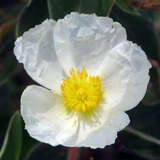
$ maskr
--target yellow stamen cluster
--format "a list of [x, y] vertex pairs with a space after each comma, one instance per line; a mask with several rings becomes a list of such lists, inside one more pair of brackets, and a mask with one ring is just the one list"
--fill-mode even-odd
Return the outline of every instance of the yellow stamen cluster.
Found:
[[89, 76], [87, 73], [85, 68], [84, 67], [81, 71], [77, 71], [77, 73], [73, 68], [70, 72], [70, 75], [65, 79], [61, 85], [61, 91], [63, 99], [63, 101], [66, 111], [70, 113], [71, 112], [75, 112], [84, 116], [87, 117], [92, 115], [97, 107], [98, 107], [102, 98], [102, 94], [101, 79], [99, 76]]

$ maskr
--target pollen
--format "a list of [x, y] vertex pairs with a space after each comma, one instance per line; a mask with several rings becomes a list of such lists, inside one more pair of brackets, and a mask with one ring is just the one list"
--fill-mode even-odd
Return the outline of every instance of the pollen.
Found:
[[75, 113], [88, 117], [94, 114], [100, 103], [102, 98], [102, 91], [101, 78], [98, 76], [89, 76], [85, 68], [84, 68], [80, 71], [76, 71], [73, 69], [70, 71], [70, 75], [65, 79], [64, 79], [62, 84], [61, 85], [61, 93], [63, 98], [62, 99], [65, 109], [68, 113]]

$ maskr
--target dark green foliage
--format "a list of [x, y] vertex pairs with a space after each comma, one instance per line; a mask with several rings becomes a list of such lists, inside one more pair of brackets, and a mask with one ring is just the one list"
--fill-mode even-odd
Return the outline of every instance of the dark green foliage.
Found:
[[22, 11], [20, 15], [19, 20], [17, 24], [16, 31], [16, 35], [17, 37], [21, 36], [24, 32], [38, 24], [39, 24], [46, 19], [49, 18], [48, 10], [46, 0], [31, 0], [33, 1], [29, 1], [25, 8]]
[[128, 39], [136, 43], [142, 47], [142, 48], [150, 58], [157, 58], [158, 54], [158, 45], [155, 34], [153, 25], [152, 20], [147, 18], [147, 17], [138, 16], [125, 13], [116, 7], [114, 7], [113, 11], [112, 9], [111, 17], [116, 21], [120, 22], [122, 25], [122, 26], [126, 28]]
[[67, 14], [71, 12], [76, 11], [82, 13], [96, 13], [97, 15], [104, 16], [106, 15], [110, 5], [111, 1], [109, 3], [108, 0], [83, 0], [66, 0], [68, 1], [60, 0], [31, 0], [33, 1], [29, 1], [28, 5], [24, 8], [20, 15], [19, 21], [17, 25], [16, 31], [16, 35], [17, 37], [20, 36], [26, 31], [32, 27], [36, 25], [41, 23], [43, 21], [48, 18], [51, 18], [55, 20], [62, 18]]
[[132, 0], [116, 0], [116, 5], [123, 11], [130, 14], [140, 15], [140, 14], [137, 8], [134, 8], [136, 7], [132, 5]]
[[19, 160], [21, 151], [22, 143], [22, 126], [21, 117], [19, 113], [20, 112], [16, 112], [11, 119], [6, 133], [5, 138], [3, 145], [1, 149], [0, 156], [0, 160]]
[[[146, 53], [148, 57], [155, 60], [156, 64], [150, 72], [151, 78], [151, 82], [146, 94], [141, 104], [140, 104], [134, 109], [128, 112], [131, 119], [130, 127], [131, 127], [136, 131], [143, 133], [142, 134], [151, 136], [159, 141], [160, 139], [160, 111], [159, 107], [160, 103], [160, 72], [159, 68], [160, 52], [160, 29], [155, 27], [159, 21], [160, 23], [160, 12], [143, 11], [132, 4], [132, 0], [27, 0], [21, 0], [21, 3], [14, 8], [8, 8], [13, 2], [9, 3], [9, 0], [3, 1], [0, 2], [0, 6], [5, 6], [5, 11], [9, 11], [12, 10], [12, 15], [8, 14], [4, 15], [0, 8], [0, 24], [8, 20], [12, 19], [16, 20], [18, 10], [26, 3], [20, 13], [16, 27], [16, 37], [21, 36], [26, 31], [38, 24], [42, 23], [45, 19], [50, 18], [57, 20], [64, 17], [65, 15], [75, 11], [81, 13], [95, 13], [100, 16], [104, 16], [109, 15], [110, 11], [112, 11], [110, 15], [114, 21], [119, 21], [126, 30], [128, 39], [141, 46]], [[67, 148], [59, 146], [57, 147], [52, 147], [46, 144], [42, 144], [31, 138], [24, 128], [20, 113], [15, 111], [19, 110], [20, 104], [20, 97], [21, 93], [28, 84], [33, 83], [19, 65], [13, 53], [14, 41], [13, 30], [8, 29], [8, 31], [13, 33], [6, 33], [5, 38], [0, 29], [0, 37], [2, 37], [0, 43], [0, 125], [0, 143], [4, 142], [0, 152], [0, 160], [67, 160]], [[137, 134], [126, 132], [125, 130], [120, 133], [120, 137], [116, 141], [120, 141], [119, 148], [123, 148], [122, 150], [118, 149], [114, 145], [110, 146], [105, 149], [93, 150], [86, 148], [86, 152], [83, 160], [89, 160], [93, 158], [96, 160], [104, 160], [108, 159], [113, 160], [123, 160], [127, 159], [134, 160], [151, 160], [159, 154], [160, 147], [157, 143], [151, 142], [146, 139], [136, 135]], [[6, 128], [7, 129], [4, 141], [3, 138]], [[19, 3], [20, 1], [14, 0], [14, 3]], [[112, 153], [110, 157], [109, 151]], [[83, 155], [84, 149], [82, 154], [79, 158]], [[15, 113], [12, 117], [10, 116]], [[140, 153], [141, 157], [138, 156]], [[14, 10], [16, 14], [14, 15]]]
[[54, 147], [44, 144], [40, 144], [36, 146], [33, 149], [28, 155], [25, 159], [26, 160], [37, 160], [35, 159], [42, 160], [46, 160], [44, 159], [51, 160], [66, 160], [67, 158], [67, 148], [63, 147]]

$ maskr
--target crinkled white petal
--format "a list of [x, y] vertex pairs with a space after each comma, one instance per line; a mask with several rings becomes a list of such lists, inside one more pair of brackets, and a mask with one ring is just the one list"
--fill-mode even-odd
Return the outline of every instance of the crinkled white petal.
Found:
[[87, 69], [88, 73], [93, 72], [91, 73], [95, 73], [98, 68], [106, 55], [106, 52], [113, 48], [114, 47], [118, 44], [126, 40], [126, 32], [124, 28], [118, 23], [113, 21], [111, 18], [107, 17], [99, 17], [94, 14], [91, 15], [85, 14], [72, 13], [68, 15], [63, 19], [58, 20], [55, 26], [54, 33], [54, 37], [56, 53], [60, 63], [63, 67], [67, 74], [69, 72], [71, 68], [81, 69], [84, 65]]
[[104, 97], [106, 100], [106, 105], [109, 107], [115, 107], [120, 110], [128, 110], [134, 107], [141, 101], [145, 94], [150, 77], [149, 76], [149, 70], [151, 67], [151, 65], [142, 49], [138, 46], [129, 41], [125, 41], [118, 45], [108, 52], [107, 51], [106, 56], [104, 60], [101, 64], [99, 71], [98, 69], [98, 74], [102, 77], [103, 83]]
[[25, 123], [25, 127], [30, 135], [32, 137], [42, 142], [44, 142], [52, 145], [53, 146], [60, 144], [62, 144], [68, 141], [72, 140], [72, 135], [74, 135], [77, 129], [76, 122], [77, 122], [75, 118], [76, 117], [70, 117], [62, 112], [62, 107], [60, 103], [60, 99], [59, 95], [53, 94], [53, 92], [41, 87], [33, 85], [26, 88], [23, 93], [21, 99], [21, 113]]
[[59, 64], [57, 57], [55, 53], [55, 49], [54, 45], [53, 36], [54, 27], [56, 22], [53, 20], [47, 20], [42, 23], [42, 24], [38, 25], [35, 27], [26, 32], [20, 37], [16, 40], [15, 45], [14, 52], [19, 62], [24, 64], [24, 67], [28, 74], [36, 81], [42, 85], [46, 87], [54, 90], [58, 90], [58, 88], [64, 73], [63, 70]]
[[114, 143], [117, 137], [117, 132], [121, 130], [126, 127], [129, 123], [130, 121], [128, 115], [125, 113], [124, 112], [113, 109], [109, 109], [106, 105], [102, 105], [99, 110], [96, 114], [96, 116], [93, 116], [92, 120], [87, 121], [85, 120], [80, 120], [77, 132], [75, 135], [74, 140], [72, 144], [68, 143], [65, 145], [69, 146], [74, 147], [72, 146], [81, 147], [102, 148], [103, 148], [107, 145], [110, 145]]
[[[38, 82], [51, 90], [36, 86], [30, 86], [23, 92], [21, 100], [21, 113], [25, 123], [25, 127], [31, 136], [39, 141], [47, 143], [53, 146], [60, 144], [65, 146], [76, 147], [82, 147], [101, 148], [114, 143], [117, 136], [117, 132], [127, 126], [130, 120], [128, 116], [124, 111], [128, 110], [136, 106], [144, 96], [149, 80], [149, 70], [151, 66], [145, 54], [140, 47], [126, 40], [126, 31], [120, 24], [107, 17], [98, 17], [94, 14], [90, 15], [72, 13], [57, 22], [51, 20], [47, 20], [41, 24], [30, 30], [21, 37], [17, 39], [14, 52], [19, 62], [23, 63], [26, 70], [31, 77]], [[72, 68], [80, 69], [84, 66], [88, 73], [94, 76], [97, 75], [102, 78], [103, 99], [95, 114], [91, 119], [87, 119], [75, 114], [68, 114], [63, 110], [63, 106], [59, 90], [61, 82]], [[53, 90], [59, 92], [57, 94]]]
[[97, 128], [99, 129], [92, 128], [92, 124], [91, 126], [86, 126], [88, 127], [83, 126], [83, 123], [79, 130], [80, 130], [79, 133], [80, 134], [84, 133], [83, 134], [85, 138], [85, 139], [81, 137], [78, 137], [83, 139], [81, 140], [80, 138], [80, 142], [76, 145], [74, 146], [83, 147], [89, 147], [94, 149], [99, 148], [103, 148], [107, 145], [109, 145], [114, 144], [117, 137], [117, 131], [113, 128], [108, 126], [108, 125], [101, 127], [103, 128]]
[[108, 107], [106, 105], [105, 104], [103, 107], [104, 112], [104, 116], [106, 112], [108, 115], [107, 122], [106, 120], [106, 125], [107, 125], [113, 128], [117, 131], [121, 131], [123, 129], [128, 125], [130, 121], [129, 117], [125, 112], [121, 111], [118, 110], [114, 108], [115, 109], [110, 109], [108, 110], [110, 111], [106, 111], [109, 109], [104, 109]]
[[31, 137], [32, 137], [42, 142], [47, 143], [53, 146], [61, 144], [61, 145], [73, 147], [82, 147], [101, 148], [114, 143], [117, 136], [117, 132], [127, 126], [129, 122], [128, 116], [124, 112], [113, 109], [109, 109], [104, 105], [100, 107], [100, 109], [92, 119], [90, 120], [83, 119], [74, 115], [69, 115], [64, 112], [61, 102], [60, 96], [55, 94], [47, 89], [37, 86], [33, 85], [26, 88], [23, 93], [21, 100], [21, 113], [23, 118], [25, 122], [25, 127], [29, 133]]

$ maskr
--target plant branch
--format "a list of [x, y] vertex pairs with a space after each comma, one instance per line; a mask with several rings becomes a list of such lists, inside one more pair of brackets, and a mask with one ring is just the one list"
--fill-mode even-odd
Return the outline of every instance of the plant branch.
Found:
[[70, 148], [68, 151], [68, 156], [67, 160], [77, 160], [78, 156], [79, 148]]
[[135, 135], [143, 139], [148, 141], [149, 142], [154, 143], [158, 145], [160, 145], [160, 140], [149, 135], [143, 133], [130, 127], [128, 127], [124, 130], [127, 132]]
[[110, 14], [115, 3], [115, 0], [111, 0], [111, 4], [108, 10], [107, 15], [108, 16], [110, 16]]
[[49, 18], [52, 18], [52, 10], [50, 6], [51, 6], [51, 4], [50, 0], [47, 0], [47, 4], [48, 10]]

